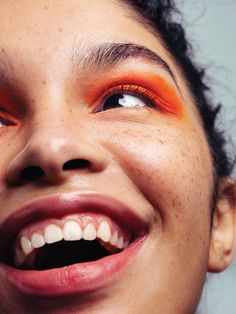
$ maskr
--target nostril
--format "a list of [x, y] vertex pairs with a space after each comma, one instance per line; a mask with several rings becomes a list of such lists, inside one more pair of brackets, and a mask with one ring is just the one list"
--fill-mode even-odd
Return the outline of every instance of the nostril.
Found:
[[21, 175], [21, 180], [25, 182], [26, 181], [31, 181], [33, 180], [42, 178], [45, 174], [43, 170], [39, 167], [35, 166], [31, 166], [22, 170]]
[[84, 159], [72, 159], [74, 160], [67, 161], [63, 166], [63, 170], [68, 170], [81, 169], [88, 168], [90, 166], [90, 162], [88, 160]]

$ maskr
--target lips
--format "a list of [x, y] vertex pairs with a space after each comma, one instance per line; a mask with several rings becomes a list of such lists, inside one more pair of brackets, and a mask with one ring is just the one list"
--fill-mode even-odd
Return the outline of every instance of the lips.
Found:
[[37, 295], [54, 296], [90, 292], [106, 286], [118, 280], [140, 249], [148, 229], [147, 224], [130, 208], [116, 199], [93, 193], [68, 193], [44, 198], [30, 203], [15, 212], [0, 225], [0, 240], [0, 252], [4, 252], [1, 256], [0, 271], [1, 267], [6, 280], [15, 288], [22, 292]]

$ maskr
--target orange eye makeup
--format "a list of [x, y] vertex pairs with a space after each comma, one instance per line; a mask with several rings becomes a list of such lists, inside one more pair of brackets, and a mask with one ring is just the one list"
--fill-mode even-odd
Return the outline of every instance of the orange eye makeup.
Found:
[[16, 120], [13, 116], [17, 115], [15, 113], [14, 103], [9, 95], [4, 91], [0, 90], [0, 129], [6, 126], [13, 126], [18, 124], [18, 120]]
[[17, 124], [17, 123], [14, 118], [13, 118], [8, 114], [0, 110], [0, 129], [5, 126], [12, 126]]
[[184, 111], [184, 107], [179, 95], [167, 80], [160, 76], [153, 74], [139, 74], [135, 73], [134, 75], [130, 74], [116, 78], [108, 79], [103, 81], [95, 82], [92, 87], [89, 88], [89, 91], [86, 95], [86, 101], [93, 107], [99, 107], [109, 95], [113, 95], [117, 93], [123, 94], [128, 93], [140, 98], [147, 102], [147, 107], [151, 107], [154, 108], [160, 112], [170, 114], [175, 116], [179, 118], [183, 117]]

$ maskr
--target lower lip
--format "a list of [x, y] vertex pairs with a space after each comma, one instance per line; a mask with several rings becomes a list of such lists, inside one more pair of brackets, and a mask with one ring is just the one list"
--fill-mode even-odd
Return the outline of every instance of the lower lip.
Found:
[[117, 281], [133, 258], [138, 252], [143, 242], [143, 238], [136, 241], [120, 253], [105, 257], [97, 261], [76, 264], [66, 267], [43, 271], [25, 270], [20, 270], [1, 264], [0, 267], [3, 269], [6, 276], [14, 288], [25, 294], [29, 294], [37, 296], [60, 296], [77, 294], [93, 292]]

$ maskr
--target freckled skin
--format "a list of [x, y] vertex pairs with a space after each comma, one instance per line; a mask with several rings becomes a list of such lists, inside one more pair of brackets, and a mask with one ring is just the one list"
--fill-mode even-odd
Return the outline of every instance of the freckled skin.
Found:
[[[1, 29], [0, 34], [1, 58], [7, 51], [14, 65], [10, 96], [20, 87], [20, 96], [14, 104], [13, 114], [7, 104], [1, 103], [1, 109], [18, 120], [19, 124], [12, 127], [5, 127], [0, 130], [0, 200], [1, 204], [0, 217], [1, 222], [18, 208], [27, 202], [47, 195], [77, 191], [93, 191], [120, 199], [135, 210], [149, 224], [149, 232], [144, 244], [134, 262], [116, 282], [90, 295], [49, 300], [19, 295], [13, 291], [0, 272], [0, 312], [5, 314], [16, 313], [68, 313], [97, 314], [114, 313], [141, 314], [145, 313], [178, 314], [194, 313], [205, 279], [209, 250], [211, 207], [213, 187], [212, 165], [208, 145], [191, 97], [180, 71], [172, 58], [158, 39], [126, 11], [119, 1], [87, 1], [69, 0], [47, 1], [5, 0], [0, 6]], [[90, 106], [83, 96], [87, 93], [86, 84], [94, 82], [95, 76], [102, 80], [104, 73], [87, 72], [79, 67], [76, 73], [72, 72], [71, 57], [76, 39], [79, 49], [86, 46], [89, 41], [99, 44], [105, 42], [131, 42], [144, 45], [159, 54], [169, 65], [173, 71], [182, 95], [185, 119], [148, 108], [134, 110], [122, 108], [92, 113]], [[47, 185], [37, 184], [33, 181], [14, 185], [9, 184], [9, 173], [16, 177], [32, 158], [44, 168]], [[67, 160], [85, 158], [98, 170], [93, 172], [89, 169], [79, 169], [63, 172], [61, 167]], [[129, 65], [134, 73], [139, 73], [145, 67], [149, 73], [154, 71], [166, 80], [170, 80], [163, 69], [155, 69], [150, 65], [132, 61]], [[119, 65], [119, 72], [126, 71], [126, 66]]]

